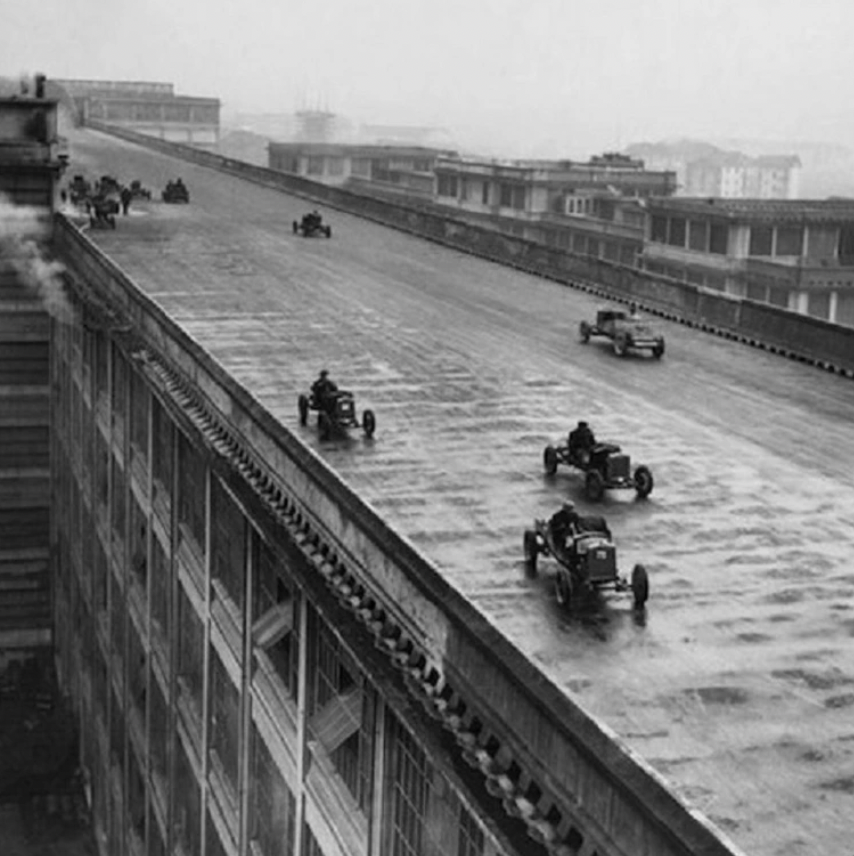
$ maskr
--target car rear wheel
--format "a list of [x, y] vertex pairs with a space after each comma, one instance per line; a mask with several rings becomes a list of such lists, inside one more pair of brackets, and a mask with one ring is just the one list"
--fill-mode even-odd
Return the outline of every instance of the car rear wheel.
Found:
[[300, 426], [306, 426], [309, 409], [309, 401], [307, 395], [301, 394], [298, 399], [298, 407]]
[[665, 351], [665, 345], [662, 339], [661, 342], [655, 345], [652, 352], [655, 358], [660, 359], [663, 355]]
[[634, 475], [635, 486], [637, 497], [643, 499], [647, 497], [653, 490], [654, 482], [652, 474], [648, 467], [641, 465], [636, 468]]
[[523, 544], [526, 576], [533, 578], [537, 573], [537, 563], [539, 548], [537, 541], [536, 533], [531, 530], [524, 531]]
[[331, 238], [332, 231], [330, 226], [326, 226], [325, 231], [326, 236], [327, 238]]
[[568, 612], [571, 608], [573, 593], [573, 587], [571, 578], [569, 574], [562, 570], [558, 570], [555, 580], [555, 593], [556, 599], [559, 605], [563, 610]]
[[362, 425], [365, 434], [369, 439], [373, 436], [376, 426], [376, 421], [375, 416], [372, 410], [367, 409], [363, 412]]
[[600, 473], [596, 470], [589, 470], [586, 476], [585, 483], [585, 490], [587, 498], [591, 501], [596, 502], [601, 500], [604, 494], [605, 488], [604, 481]]
[[549, 445], [545, 448], [543, 455], [544, 468], [548, 475], [553, 475], [556, 473], [558, 466], [558, 458], [557, 451], [553, 446]]
[[297, 234], [299, 230], [299, 225], [297, 221], [293, 221], [292, 224], [292, 228], [293, 234]]
[[625, 338], [622, 336], [617, 336], [614, 340], [613, 346], [614, 352], [617, 356], [622, 357], [626, 356], [627, 350], [627, 344]]
[[579, 332], [582, 343], [588, 343], [590, 338], [590, 325], [585, 321], [581, 321], [579, 328]]
[[640, 564], [636, 564], [632, 570], [631, 585], [635, 608], [639, 609], [643, 607], [647, 601], [649, 596], [649, 585], [648, 576], [644, 566]]

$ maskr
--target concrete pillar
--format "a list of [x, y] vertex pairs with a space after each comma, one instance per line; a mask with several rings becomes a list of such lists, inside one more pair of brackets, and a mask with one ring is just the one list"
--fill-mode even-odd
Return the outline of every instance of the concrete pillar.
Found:
[[838, 292], [834, 291], [829, 294], [829, 303], [828, 320], [832, 323], [836, 323], [838, 299]]

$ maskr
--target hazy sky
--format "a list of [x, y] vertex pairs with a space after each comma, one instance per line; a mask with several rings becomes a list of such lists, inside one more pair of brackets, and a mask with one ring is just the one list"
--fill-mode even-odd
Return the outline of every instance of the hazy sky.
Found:
[[513, 154], [572, 155], [675, 136], [785, 138], [854, 144], [854, 111], [844, 93], [854, 75], [853, 0], [418, 0], [18, 0], [1, 0], [0, 5], [0, 76], [43, 70], [49, 77], [172, 81], [179, 93], [219, 97], [225, 110], [288, 112], [300, 106], [325, 106], [358, 122], [446, 126], [459, 141], [488, 146]]

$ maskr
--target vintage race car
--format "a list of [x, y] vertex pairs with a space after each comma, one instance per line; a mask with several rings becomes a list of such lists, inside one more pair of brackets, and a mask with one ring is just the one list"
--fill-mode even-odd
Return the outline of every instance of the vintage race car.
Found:
[[646, 322], [634, 315], [621, 310], [606, 309], [599, 310], [594, 325], [582, 320], [579, 327], [580, 337], [583, 343], [587, 343], [592, 336], [601, 336], [612, 340], [614, 352], [619, 356], [626, 356], [630, 350], [650, 350], [655, 358], [661, 358], [665, 350], [664, 336], [655, 330]]
[[649, 579], [643, 564], [635, 564], [630, 579], [619, 575], [617, 567], [616, 550], [606, 523], [602, 517], [579, 517], [579, 524], [567, 533], [556, 533], [549, 521], [538, 519], [534, 521], [533, 528], [525, 531], [523, 544], [526, 569], [529, 576], [536, 576], [539, 556], [552, 556], [556, 561], [555, 592], [558, 603], [567, 611], [579, 596], [601, 590], [609, 589], [620, 593], [631, 592], [635, 609], [643, 608], [649, 597]]
[[309, 212], [302, 217], [300, 221], [293, 221], [292, 228], [294, 234], [301, 234], [305, 237], [320, 236], [331, 238], [331, 227], [323, 223], [322, 215], [316, 212]]
[[544, 469], [548, 475], [554, 475], [560, 463], [577, 469], [585, 473], [585, 492], [588, 499], [595, 502], [601, 500], [606, 489], [634, 489], [639, 500], [646, 498], [653, 490], [654, 482], [651, 470], [646, 465], [639, 465], [632, 471], [630, 456], [622, 452], [620, 446], [612, 443], [595, 443], [591, 449], [584, 451], [573, 449], [568, 444], [546, 445], [543, 454]]
[[335, 435], [345, 433], [350, 428], [361, 427], [368, 438], [373, 436], [376, 426], [376, 420], [373, 411], [369, 409], [363, 410], [361, 422], [357, 416], [353, 392], [345, 390], [336, 390], [320, 396], [301, 394], [298, 399], [298, 408], [300, 424], [306, 426], [309, 411], [318, 411], [317, 423], [320, 440], [329, 440]]

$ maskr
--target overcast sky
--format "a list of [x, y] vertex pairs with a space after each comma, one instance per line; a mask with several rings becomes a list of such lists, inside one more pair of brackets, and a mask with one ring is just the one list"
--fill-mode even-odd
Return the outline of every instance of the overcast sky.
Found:
[[49, 77], [172, 81], [180, 94], [220, 97], [225, 111], [290, 112], [301, 106], [324, 106], [357, 122], [446, 126], [458, 142], [491, 147], [514, 155], [573, 156], [641, 141], [686, 136], [701, 138], [740, 137], [826, 141], [854, 145], [854, 112], [846, 92], [854, 75], [853, 0], [383, 0], [1, 0], [0, 5], [0, 76], [43, 70]]

